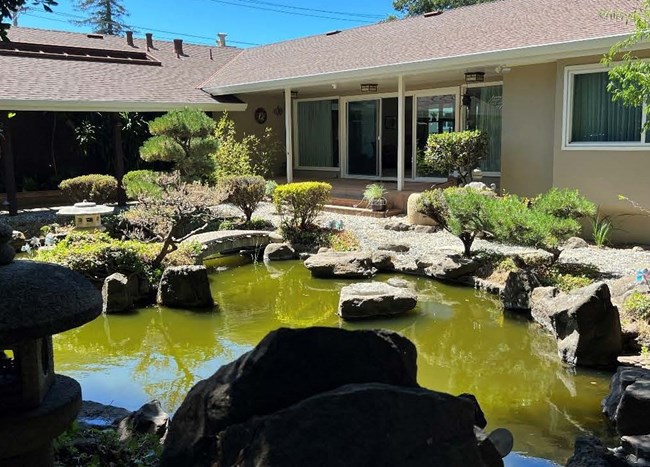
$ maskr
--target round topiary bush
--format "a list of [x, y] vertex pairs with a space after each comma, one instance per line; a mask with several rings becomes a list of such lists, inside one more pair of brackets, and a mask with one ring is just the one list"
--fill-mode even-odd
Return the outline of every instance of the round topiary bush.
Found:
[[63, 191], [66, 197], [75, 203], [86, 200], [98, 203], [114, 202], [117, 197], [118, 182], [116, 178], [110, 175], [90, 174], [64, 180], [59, 184], [59, 188]]

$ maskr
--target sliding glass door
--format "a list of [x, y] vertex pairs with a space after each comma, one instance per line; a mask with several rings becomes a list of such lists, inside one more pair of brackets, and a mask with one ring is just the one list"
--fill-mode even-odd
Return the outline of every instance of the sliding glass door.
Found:
[[380, 100], [370, 100], [350, 101], [347, 105], [347, 147], [348, 175], [357, 176], [379, 176], [379, 155], [378, 151], [379, 133], [379, 122]]

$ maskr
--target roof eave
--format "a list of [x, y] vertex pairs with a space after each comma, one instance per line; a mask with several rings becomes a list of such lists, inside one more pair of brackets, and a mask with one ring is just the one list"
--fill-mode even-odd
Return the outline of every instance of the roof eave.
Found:
[[204, 86], [202, 90], [212, 95], [235, 94], [269, 91], [290, 88], [297, 86], [314, 86], [326, 84], [336, 81], [341, 81], [384, 76], [424, 72], [433, 69], [440, 72], [453, 70], [462, 67], [474, 67], [504, 63], [513, 66], [547, 62], [561, 59], [594, 54], [600, 54], [608, 50], [615, 43], [629, 36], [627, 33], [592, 39], [588, 39], [525, 47], [447, 57], [375, 67], [353, 69], [329, 73], [302, 76], [265, 81], [221, 86]]
[[197, 103], [175, 102], [99, 101], [83, 101], [65, 100], [61, 101], [47, 100], [0, 99], [0, 110], [15, 111], [43, 111], [66, 112], [166, 112], [172, 110], [186, 108], [196, 108], [206, 111], [224, 111], [233, 112], [246, 111], [248, 103], [223, 103], [215, 102]]

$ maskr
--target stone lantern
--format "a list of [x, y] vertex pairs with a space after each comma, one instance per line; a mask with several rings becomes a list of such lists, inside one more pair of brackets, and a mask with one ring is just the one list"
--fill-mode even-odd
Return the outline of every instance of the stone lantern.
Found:
[[51, 440], [66, 430], [75, 419], [81, 404], [81, 387], [74, 379], [55, 374], [53, 364], [52, 335], [81, 325], [92, 320], [101, 313], [102, 304], [99, 292], [81, 275], [61, 266], [29, 261], [14, 261], [1, 253], [7, 248], [7, 232], [12, 232], [5, 226], [0, 225], [0, 467], [50, 466], [53, 462]]
[[102, 229], [101, 222], [101, 214], [111, 214], [114, 212], [114, 208], [103, 205], [98, 205], [93, 202], [84, 201], [83, 202], [77, 203], [72, 206], [62, 207], [57, 213], [57, 215], [66, 216], [75, 216], [75, 229]]

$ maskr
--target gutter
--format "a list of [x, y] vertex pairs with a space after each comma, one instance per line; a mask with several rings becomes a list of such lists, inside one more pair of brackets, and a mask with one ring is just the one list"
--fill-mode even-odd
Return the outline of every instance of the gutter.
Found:
[[0, 99], [0, 110], [15, 111], [47, 111], [70, 112], [166, 112], [172, 110], [187, 108], [194, 108], [206, 111], [220, 111], [237, 112], [246, 111], [248, 103], [221, 103], [217, 102], [211, 103], [157, 102], [131, 102], [109, 101], [78, 101], [30, 100]]
[[604, 53], [615, 43], [629, 36], [629, 32], [595, 39], [586, 39], [541, 45], [507, 49], [490, 52], [476, 53], [381, 66], [344, 70], [330, 73], [299, 76], [259, 82], [252, 82], [222, 86], [216, 85], [203, 87], [202, 90], [215, 96], [219, 95], [268, 91], [310, 85], [325, 85], [335, 81], [353, 80], [429, 72], [451, 71], [461, 68], [487, 66], [503, 63], [512, 66], [549, 62], [572, 57]]

